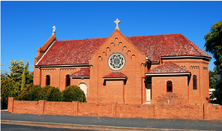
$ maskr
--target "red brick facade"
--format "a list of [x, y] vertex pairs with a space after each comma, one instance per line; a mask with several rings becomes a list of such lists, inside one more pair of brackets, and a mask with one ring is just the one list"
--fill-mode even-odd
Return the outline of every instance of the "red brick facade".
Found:
[[[50, 85], [57, 87], [62, 91], [66, 86], [66, 75], [70, 75], [71, 85], [78, 85], [82, 84], [86, 94], [88, 103], [100, 102], [103, 103], [115, 102], [129, 104], [152, 104], [157, 103], [161, 100], [170, 103], [176, 99], [180, 99], [180, 103], [187, 104], [206, 104], [209, 96], [209, 81], [208, 64], [211, 57], [181, 34], [148, 36], [130, 37], [125, 37], [117, 28], [108, 38], [88, 39], [64, 41], [58, 41], [53, 34], [46, 43], [42, 47], [38, 49], [38, 53], [35, 59], [34, 80], [34, 84], [42, 85], [42, 87], [46, 85], [46, 76], [50, 75]], [[110, 58], [113, 53], [119, 53], [124, 57], [125, 61], [123, 68], [115, 70], [108, 65]], [[174, 99], [169, 99], [162, 97], [170, 93], [174, 93]], [[150, 106], [146, 106], [142, 108], [150, 108]], [[167, 88], [171, 88], [169, 93]], [[84, 103], [79, 104], [84, 107]], [[166, 83], [171, 82], [170, 86]], [[197, 78], [194, 80], [194, 74]], [[196, 80], [196, 84], [192, 83]]]
[[137, 118], [144, 118], [167, 119], [187, 119], [210, 120], [222, 120], [222, 106], [218, 105], [202, 104], [191, 105], [191, 104], [164, 105], [158, 104], [129, 104], [113, 102], [107, 103], [81, 103], [76, 101], [70, 102], [52, 102], [43, 100], [35, 101], [19, 101], [14, 97], [10, 97], [8, 103], [8, 111], [14, 113], [24, 113], [37, 114], [60, 115], [85, 116], [99, 116], [114, 117]]

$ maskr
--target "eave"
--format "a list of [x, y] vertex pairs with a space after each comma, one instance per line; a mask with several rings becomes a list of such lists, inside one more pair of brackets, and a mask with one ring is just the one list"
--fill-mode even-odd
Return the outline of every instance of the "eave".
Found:
[[146, 76], [189, 76], [192, 74], [190, 73], [146, 73]]
[[201, 59], [210, 61], [212, 58], [211, 57], [203, 56], [161, 56], [162, 59]]
[[88, 67], [93, 65], [85, 64], [71, 64], [69, 65], [35, 65], [35, 68], [42, 67]]
[[102, 78], [105, 80], [126, 80], [128, 78]]

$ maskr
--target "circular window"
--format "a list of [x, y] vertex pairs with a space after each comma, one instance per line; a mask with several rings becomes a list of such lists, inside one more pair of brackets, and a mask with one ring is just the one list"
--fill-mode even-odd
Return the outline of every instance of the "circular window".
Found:
[[116, 53], [118, 52], [111, 54], [108, 59], [108, 66], [113, 70], [119, 70], [123, 68], [125, 64], [125, 57], [120, 53]]

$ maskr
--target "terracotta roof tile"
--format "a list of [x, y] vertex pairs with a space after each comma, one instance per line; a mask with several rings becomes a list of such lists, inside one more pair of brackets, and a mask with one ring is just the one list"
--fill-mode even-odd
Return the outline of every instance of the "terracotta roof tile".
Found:
[[144, 53], [145, 53], [147, 58], [149, 59], [153, 62], [158, 62], [156, 61], [160, 60], [161, 56], [203, 56], [210, 57], [207, 53], [202, 50], [197, 46], [190, 41], [184, 36], [181, 34], [169, 34], [167, 35], [155, 35], [145, 36], [127, 37], [133, 44], [134, 44]]
[[103, 77], [104, 78], [127, 78], [127, 76], [120, 72], [113, 72]]
[[[143, 36], [139, 36], [127, 37], [132, 43], [136, 45], [141, 52], [145, 53], [147, 58], [149, 59], [153, 62], [156, 62], [160, 60], [162, 55], [163, 56], [203, 56], [211, 58], [207, 53], [202, 50], [197, 46], [190, 41], [184, 36], [181, 34], [171, 34], [167, 35], [157, 35]], [[55, 42], [48, 51], [38, 64], [39, 65], [57, 65], [80, 64], [88, 64], [89, 62], [89, 56], [93, 54], [106, 39], [107, 38], [98, 38], [94, 39], [85, 39], [77, 40], [57, 41]]]
[[157, 67], [151, 70], [147, 71], [146, 75], [147, 74], [151, 73], [149, 74], [162, 73], [190, 73], [190, 71], [181, 67], [180, 66], [175, 64], [171, 62], [168, 62], [164, 63], [164, 64]]
[[69, 76], [73, 77], [82, 77], [86, 76], [89, 77], [90, 75], [90, 67], [86, 67], [88, 68], [81, 69], [81, 70], [74, 73]]

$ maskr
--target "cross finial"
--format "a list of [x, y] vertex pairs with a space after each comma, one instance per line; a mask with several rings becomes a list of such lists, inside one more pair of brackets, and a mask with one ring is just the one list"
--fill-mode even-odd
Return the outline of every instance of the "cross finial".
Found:
[[55, 26], [51, 27], [53, 28], [53, 33], [51, 34], [55, 35], [56, 26], [55, 28]]
[[119, 26], [117, 25], [122, 21], [118, 20], [118, 18], [113, 22], [116, 23], [116, 28], [114, 28], [119, 30]]

